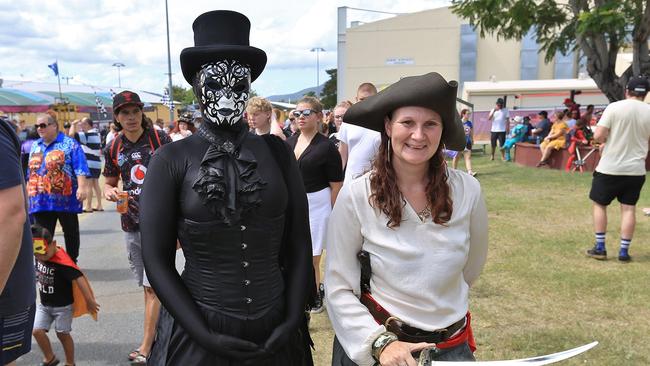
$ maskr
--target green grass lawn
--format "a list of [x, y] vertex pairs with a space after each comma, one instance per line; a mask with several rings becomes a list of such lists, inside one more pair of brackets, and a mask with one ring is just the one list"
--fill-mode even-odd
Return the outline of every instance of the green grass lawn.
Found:
[[[593, 245], [594, 237], [591, 216], [591, 202], [588, 198], [591, 181], [591, 173], [566, 173], [562, 171], [523, 167], [499, 161], [489, 161], [488, 156], [478, 154], [472, 160], [482, 186], [489, 213], [489, 256], [482, 275], [471, 291], [470, 308], [473, 315], [473, 327], [478, 349], [475, 355], [480, 360], [512, 359], [556, 352], [597, 340], [601, 344], [586, 353], [563, 363], [563, 365], [650, 365], [650, 247], [650, 218], [643, 216], [640, 208], [650, 206], [650, 185], [646, 183], [637, 208], [637, 226], [630, 250], [632, 263], [624, 264], [616, 260], [619, 243], [620, 210], [617, 201], [608, 210], [609, 222], [607, 234], [609, 261], [597, 261], [585, 256], [585, 251]], [[314, 356], [316, 365], [329, 365], [333, 335], [326, 312], [312, 317], [311, 331], [317, 348]], [[465, 169], [462, 159], [458, 167]]]

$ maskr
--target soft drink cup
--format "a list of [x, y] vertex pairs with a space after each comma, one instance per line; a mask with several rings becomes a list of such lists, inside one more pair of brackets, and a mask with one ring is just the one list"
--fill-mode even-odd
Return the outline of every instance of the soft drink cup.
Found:
[[117, 195], [118, 195], [117, 206], [117, 212], [123, 214], [127, 213], [128, 209], [128, 192], [118, 192]]

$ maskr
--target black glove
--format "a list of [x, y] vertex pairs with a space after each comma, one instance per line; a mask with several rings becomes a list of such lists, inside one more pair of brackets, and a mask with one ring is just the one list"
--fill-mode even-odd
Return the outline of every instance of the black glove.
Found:
[[212, 351], [219, 354], [235, 360], [241, 361], [260, 358], [265, 356], [266, 352], [258, 345], [252, 342], [226, 335], [218, 334], [219, 335], [214, 335], [212, 344], [213, 346]]
[[264, 344], [263, 348], [267, 353], [272, 354], [287, 343], [292, 335], [297, 331], [297, 327], [289, 322], [285, 322], [276, 327], [267, 340]]

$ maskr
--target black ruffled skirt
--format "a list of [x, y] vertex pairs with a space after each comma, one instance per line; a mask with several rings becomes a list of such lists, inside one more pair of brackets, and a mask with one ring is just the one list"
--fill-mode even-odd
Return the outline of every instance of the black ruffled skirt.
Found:
[[[296, 331], [285, 345], [268, 358], [255, 360], [248, 363], [223, 357], [219, 354], [211, 353], [195, 342], [190, 337], [162, 305], [158, 321], [156, 338], [147, 365], [152, 366], [173, 366], [177, 365], [210, 366], [233, 366], [246, 365], [285, 366], [309, 366], [313, 365], [310, 346], [311, 340], [305, 326]], [[277, 325], [281, 323], [284, 318], [282, 303], [280, 304], [258, 319], [243, 319], [232, 317], [218, 311], [201, 307], [202, 312], [211, 329], [218, 333], [229, 335], [256, 343], [263, 344]]]

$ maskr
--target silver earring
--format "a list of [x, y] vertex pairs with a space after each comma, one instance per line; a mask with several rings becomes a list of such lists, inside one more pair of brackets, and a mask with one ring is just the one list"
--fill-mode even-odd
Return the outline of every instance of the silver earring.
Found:
[[387, 160], [389, 164], [391, 161], [391, 140], [389, 136], [389, 139], [387, 141]]

